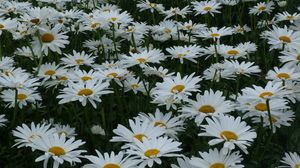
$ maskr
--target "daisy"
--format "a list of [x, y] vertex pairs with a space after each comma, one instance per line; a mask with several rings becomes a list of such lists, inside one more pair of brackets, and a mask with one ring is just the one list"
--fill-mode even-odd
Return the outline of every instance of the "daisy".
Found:
[[[152, 125], [149, 120], [138, 120], [136, 119], [135, 121], [130, 119], [129, 122], [130, 129], [127, 128], [122, 125], [118, 124], [117, 128], [112, 131], [118, 136], [113, 136], [111, 140], [109, 141], [114, 142], [123, 142], [132, 143], [135, 141], [133, 140], [143, 141], [146, 139], [153, 139], [160, 136], [164, 134], [164, 132], [163, 128]], [[126, 145], [122, 147], [125, 148], [129, 147]]]
[[37, 162], [44, 161], [43, 166], [45, 168], [47, 168], [48, 162], [51, 157], [53, 160], [53, 168], [58, 168], [60, 164], [63, 164], [65, 160], [66, 161], [70, 163], [72, 165], [77, 162], [78, 164], [82, 161], [78, 158], [82, 157], [80, 153], [87, 152], [84, 150], [80, 150], [76, 149], [78, 148], [86, 142], [84, 142], [80, 140], [77, 140], [73, 137], [67, 140], [65, 136], [60, 136], [57, 134], [51, 134], [53, 135], [43, 136], [42, 138], [34, 140], [32, 145], [32, 148], [40, 151], [45, 152], [44, 155], [38, 157], [35, 161]]
[[167, 16], [163, 19], [165, 20], [174, 16], [182, 16], [180, 17], [185, 18], [187, 14], [191, 12], [189, 9], [189, 6], [184, 7], [183, 9], [181, 9], [177, 7], [173, 8], [172, 6], [169, 10], [162, 11], [163, 14]]
[[38, 70], [39, 70], [37, 76], [43, 79], [42, 83], [43, 83], [49, 79], [56, 79], [57, 77], [57, 73], [61, 71], [63, 71], [63, 69], [58, 66], [60, 65], [56, 65], [56, 63], [54, 62], [52, 63], [48, 63], [42, 64]]
[[85, 168], [97, 168], [101, 167], [102, 168], [135, 168], [137, 165], [137, 161], [133, 159], [126, 157], [125, 156], [124, 152], [120, 152], [117, 154], [116, 154], [113, 152], [110, 153], [112, 154], [106, 153], [105, 153], [102, 155], [97, 149], [96, 152], [98, 156], [91, 156], [93, 155], [84, 156], [93, 164], [88, 164], [82, 167]]
[[[215, 27], [211, 27], [211, 28], [206, 29], [198, 32], [196, 35], [196, 37], [200, 37], [206, 39], [214, 39], [212, 40], [217, 41], [219, 42], [220, 38], [225, 36], [232, 35], [234, 31], [232, 28], [228, 27], [223, 27], [219, 29], [220, 28]], [[200, 1], [203, 2], [205, 1]]]
[[16, 69], [18, 71], [16, 71], [13, 73], [9, 73], [6, 75], [4, 75], [0, 76], [0, 84], [3, 86], [10, 88], [32, 88], [40, 85], [39, 79], [37, 78], [31, 77], [31, 75], [30, 74], [23, 71], [20, 71]]
[[190, 164], [196, 168], [228, 168], [242, 168], [245, 166], [241, 165], [241, 163], [243, 160], [242, 156], [240, 155], [239, 151], [231, 153], [224, 154], [216, 148], [214, 149], [209, 149], [209, 151], [207, 152], [199, 152], [199, 153], [201, 157], [192, 157], [190, 161]]
[[[29, 103], [34, 104], [38, 101], [40, 101], [42, 100], [40, 95], [34, 90], [28, 89], [17, 89], [17, 93], [16, 94], [16, 90], [9, 89], [7, 90], [3, 90], [1, 96], [2, 100], [7, 103], [7, 106], [11, 108], [16, 106], [15, 102], [16, 103], [17, 103], [18, 107], [21, 109]], [[16, 101], [17, 99], [17, 102]]]
[[70, 125], [55, 124], [54, 126], [55, 130], [55, 134], [56, 133], [61, 136], [63, 135], [64, 136], [68, 138], [75, 137], [77, 135], [75, 131], [75, 128], [70, 127]]
[[237, 5], [240, 1], [241, 0], [219, 0], [221, 4], [228, 5], [229, 6], [233, 6]]
[[146, 65], [150, 63], [159, 63], [163, 60], [165, 59], [164, 55], [161, 50], [157, 49], [152, 49], [148, 51], [146, 50], [140, 53], [133, 53], [129, 52], [130, 56], [123, 55], [122, 58], [122, 62], [129, 67], [136, 65], [139, 65], [143, 67], [146, 63]]
[[131, 77], [124, 80], [124, 84], [125, 90], [123, 91], [127, 92], [131, 90], [136, 94], [139, 92], [146, 93], [146, 89], [149, 84], [150, 83], [141, 81], [139, 77], [135, 78], [133, 77]]
[[221, 91], [217, 91], [215, 92], [212, 90], [207, 91], [207, 89], [202, 96], [198, 93], [196, 97], [196, 101], [191, 100], [189, 105], [185, 106], [184, 105], [180, 111], [180, 112], [184, 114], [181, 114], [186, 117], [190, 117], [195, 118], [195, 122], [199, 125], [200, 125], [205, 117], [210, 116], [216, 116], [216, 117], [220, 114], [225, 114], [230, 112], [234, 110], [233, 103], [230, 101], [226, 100]]
[[134, 140], [134, 144], [130, 144], [130, 148], [125, 152], [132, 156], [136, 157], [137, 160], [141, 162], [138, 167], [140, 168], [144, 168], [145, 166], [152, 167], [153, 167], [154, 163], [161, 165], [162, 162], [160, 158], [163, 157], [176, 157], [180, 155], [175, 153], [181, 151], [181, 148], [178, 147], [182, 144], [181, 143], [173, 140], [166, 137], [158, 137], [160, 138], [156, 138], [148, 139], [144, 138], [142, 142], [138, 140]]
[[154, 126], [163, 128], [166, 135], [172, 138], [176, 138], [177, 133], [182, 131], [184, 130], [183, 123], [184, 125], [184, 120], [183, 120], [179, 117], [174, 116], [173, 117], [171, 112], [164, 114], [157, 108], [154, 114], [148, 113], [149, 114], [141, 113], [139, 114], [139, 118], [140, 116], [141, 120], [145, 120], [148, 119]]
[[9, 57], [1, 57], [0, 60], [0, 70], [4, 71], [5, 70], [10, 69], [14, 67], [15, 61], [14, 62], [13, 58]]
[[190, 163], [190, 159], [184, 156], [181, 158], [178, 157], [177, 160], [179, 166], [178, 166], [174, 164], [171, 165], [171, 168], [193, 168], [191, 164]]
[[195, 63], [197, 63], [198, 62], [194, 59], [199, 57], [199, 52], [200, 54], [201, 48], [199, 46], [195, 45], [190, 45], [192, 46], [178, 46], [167, 48], [166, 51], [170, 53], [172, 59], [179, 59], [181, 64], [183, 64], [183, 59], [186, 59]]
[[265, 13], [270, 14], [274, 8], [274, 2], [272, 1], [268, 2], [260, 2], [255, 5], [255, 6], [250, 8], [249, 14], [258, 15], [263, 14], [261, 13]]
[[0, 17], [0, 37], [2, 33], [2, 32], [6, 30], [7, 31], [13, 32], [14, 29], [16, 29], [17, 21], [14, 19], [5, 19]]
[[228, 59], [235, 59], [242, 58], [247, 57], [245, 56], [249, 53], [246, 52], [246, 48], [244, 48], [240, 46], [235, 46], [237, 47], [225, 45], [219, 45], [218, 48], [218, 54], [219, 54], [225, 58]]
[[61, 99], [58, 104], [62, 104], [74, 101], [77, 101], [81, 102], [82, 106], [86, 106], [87, 102], [88, 101], [92, 104], [95, 109], [97, 107], [96, 102], [100, 102], [102, 101], [100, 98], [102, 95], [111, 93], [114, 92], [108, 89], [109, 84], [110, 83], [96, 80], [90, 80], [86, 82], [78, 81], [80, 82], [76, 83], [70, 82], [67, 87], [64, 88], [56, 98]]
[[211, 0], [209, 1], [193, 2], [192, 3], [194, 11], [196, 11], [196, 15], [200, 15], [199, 14], [203, 15], [209, 13], [213, 16], [214, 16], [214, 13], [220, 13], [219, 9], [221, 9], [222, 8], [220, 3], [215, 2], [217, 1]]
[[91, 65], [95, 62], [95, 58], [97, 58], [91, 54], [86, 54], [83, 50], [81, 53], [74, 50], [73, 49], [73, 54], [63, 54], [67, 57], [61, 58], [62, 64], [64, 64], [66, 68], [67, 67], [77, 67], [77, 68], [82, 65], [92, 66]]
[[280, 162], [284, 164], [283, 166], [279, 166], [279, 167], [284, 168], [296, 168], [300, 166], [300, 159], [299, 155], [295, 152], [286, 152], [285, 155]]
[[171, 40], [169, 39], [178, 37], [178, 26], [176, 22], [170, 20], [166, 20], [159, 23], [159, 25], [152, 26], [151, 29], [153, 39], [159, 41], [163, 42], [164, 41]]
[[251, 31], [251, 28], [246, 25], [238, 25], [234, 26], [233, 30], [234, 28], [234, 33], [238, 34], [242, 34], [242, 35], [246, 33]]
[[195, 34], [197, 32], [207, 28], [205, 24], [194, 23], [192, 20], [187, 21], [189, 22], [179, 23], [180, 27], [180, 29], [182, 29], [186, 31], [192, 33], [190, 34]]
[[115, 27], [114, 25], [125, 25], [131, 23], [133, 20], [129, 13], [127, 11], [121, 12], [117, 10], [113, 10], [115, 11], [107, 12], [102, 13], [102, 17], [108, 22]]
[[16, 139], [15, 140], [16, 144], [13, 146], [18, 146], [18, 148], [31, 146], [34, 140], [39, 139], [40, 139], [44, 136], [47, 136], [55, 133], [55, 129], [51, 128], [51, 124], [44, 124], [46, 123], [40, 124], [36, 124], [36, 125], [32, 122], [29, 126], [25, 124], [22, 124], [22, 126], [18, 126], [15, 130], [12, 131], [14, 137], [18, 138]]
[[156, 67], [146, 66], [148, 67], [144, 67], [144, 74], [148, 76], [149, 75], [155, 75], [161, 78], [168, 77], [170, 77], [174, 75], [176, 73], [172, 72], [169, 72], [169, 70], [164, 68], [164, 67], [161, 66], [157, 68]]
[[170, 110], [170, 108], [174, 109], [175, 110], [179, 109], [176, 107], [181, 104], [182, 104], [182, 101], [179, 99], [173, 96], [165, 96], [155, 95], [151, 95], [153, 99], [154, 100], [150, 103], [154, 103], [159, 105], [157, 106], [166, 106], [166, 110]]
[[194, 78], [194, 73], [190, 75], [182, 77], [181, 77], [180, 73], [176, 73], [178, 74], [174, 77], [167, 77], [163, 78], [163, 82], [158, 82], [156, 83], [156, 87], [151, 90], [151, 94], [165, 97], [163, 96], [174, 96], [174, 98], [177, 98], [181, 100], [186, 100], [188, 96], [189, 96], [193, 93], [190, 92], [195, 92], [200, 90], [197, 89], [201, 86], [198, 84], [201, 80], [202, 79], [198, 76], [195, 76]]
[[[125, 78], [129, 73], [129, 71], [127, 69], [123, 68], [115, 67], [114, 67], [107, 69], [103, 70], [99, 69], [99, 75], [100, 77], [105, 79], [109, 81], [113, 80], [117, 82], [121, 80], [125, 79]], [[121, 84], [120, 84], [121, 86], [123, 85]]]
[[299, 64], [300, 60], [300, 50], [298, 49], [294, 49], [290, 50], [285, 50], [280, 53], [283, 55], [279, 56], [280, 62], [287, 65], [288, 66], [293, 67]]
[[300, 73], [295, 70], [297, 69], [288, 66], [284, 66], [280, 68], [276, 67], [274, 67], [274, 70], [269, 70], [267, 74], [266, 79], [272, 80], [275, 81], [280, 81], [278, 82], [285, 81], [299, 81], [300, 79]]
[[285, 11], [286, 12], [280, 13], [279, 13], [276, 15], [277, 21], [290, 21], [288, 22], [293, 23], [295, 21], [299, 21], [300, 17], [300, 14], [297, 13], [291, 14]]
[[68, 74], [71, 81], [72, 80], [74, 82], [80, 82], [78, 81], [86, 82], [90, 80], [99, 80], [102, 78], [98, 78], [99, 76], [98, 72], [97, 72], [92, 69], [91, 70], [87, 72], [83, 70], [77, 70], [73, 71]]
[[150, 11], [152, 14], [155, 11], [160, 12], [164, 11], [164, 6], [161, 4], [156, 3], [152, 3], [148, 0], [141, 0], [143, 1], [139, 1], [137, 5], [138, 9], [139, 7], [139, 11], [151, 10]]
[[65, 48], [66, 47], [64, 46], [69, 44], [68, 37], [67, 35], [64, 35], [68, 32], [61, 32], [62, 26], [58, 24], [56, 26], [51, 29], [49, 28], [41, 28], [40, 31], [40, 37], [36, 38], [34, 38], [34, 40], [32, 44], [32, 46], [40, 47], [41, 49], [45, 54], [46, 55], [48, 55], [48, 51], [49, 49], [54, 52], [61, 54], [61, 48]]
[[[292, 123], [295, 119], [295, 114], [293, 111], [287, 110], [281, 110], [271, 114], [271, 122], [273, 126], [273, 133], [277, 132], [276, 131], [276, 128], [281, 128], [281, 126], [291, 126], [291, 121]], [[270, 120], [269, 116], [266, 115], [261, 118], [260, 116], [256, 116], [252, 118], [252, 122], [255, 123], [261, 123], [262, 120], [263, 122], [263, 126], [269, 128], [270, 126]]]
[[247, 122], [241, 121], [241, 117], [233, 118], [235, 117], [229, 116], [220, 115], [219, 117], [206, 118], [208, 125], [201, 125], [202, 130], [206, 132], [204, 132], [199, 134], [199, 136], [205, 136], [214, 137], [214, 139], [209, 141], [208, 144], [210, 145], [214, 145], [225, 142], [224, 143], [223, 147], [223, 151], [225, 154], [227, 153], [235, 148], [235, 145], [239, 147], [243, 152], [247, 154], [247, 147], [251, 145], [251, 142], [253, 142], [257, 135], [252, 128], [245, 123]]
[[27, 8], [26, 12], [21, 16], [21, 19], [32, 26], [41, 25], [45, 25], [48, 21], [47, 19], [51, 17], [49, 16], [53, 16], [53, 11], [48, 7], [41, 7], [43, 8], [37, 7], [33, 7], [31, 8]]
[[6, 122], [8, 121], [5, 116], [4, 114], [2, 115], [0, 115], [0, 127], [4, 127]]
[[225, 60], [224, 66], [227, 67], [224, 69], [232, 69], [229, 67], [233, 67], [234, 73], [237, 75], [244, 75], [249, 77], [251, 75], [257, 74], [261, 72], [259, 66], [255, 65], [254, 66], [255, 62], [244, 62], [244, 61], [240, 63], [236, 60], [229, 60], [231, 61]]
[[221, 78], [230, 80], [234, 79], [235, 75], [234, 72], [234, 67], [232, 66], [229, 67], [224, 64], [218, 63], [214, 64], [213, 64], [203, 72], [203, 78], [207, 80], [211, 80], [214, 81], [219, 82]]
[[270, 50], [277, 49], [288, 49], [286, 50], [298, 49], [298, 48], [300, 44], [300, 32], [295, 31], [288, 29], [285, 25], [284, 28], [278, 28], [280, 27], [272, 26], [273, 30], [267, 31], [266, 32], [266, 37], [268, 40], [268, 44], [270, 44], [271, 45]]

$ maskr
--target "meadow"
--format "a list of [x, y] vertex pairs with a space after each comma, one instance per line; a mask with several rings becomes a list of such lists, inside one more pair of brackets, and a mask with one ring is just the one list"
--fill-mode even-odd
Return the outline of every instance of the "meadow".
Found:
[[0, 168], [177, 168], [300, 168], [300, 0], [294, 0], [46, 0], [0, 0]]

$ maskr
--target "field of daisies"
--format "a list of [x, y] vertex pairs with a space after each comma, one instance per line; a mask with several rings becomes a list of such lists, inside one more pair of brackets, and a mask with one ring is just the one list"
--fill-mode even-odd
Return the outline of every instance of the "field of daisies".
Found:
[[300, 0], [22, 0], [0, 0], [0, 168], [7, 168], [256, 168], [300, 168]]

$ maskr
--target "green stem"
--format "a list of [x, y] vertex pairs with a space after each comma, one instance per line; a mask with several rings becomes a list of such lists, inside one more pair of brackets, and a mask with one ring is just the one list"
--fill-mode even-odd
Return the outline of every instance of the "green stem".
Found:
[[18, 101], [17, 103], [18, 99], [17, 100], [18, 96], [18, 90], [19, 89], [15, 88], [15, 101], [14, 99], [15, 103], [13, 114], [13, 117], [11, 126], [14, 127], [15, 125], [16, 119], [18, 108]]
[[270, 109], [270, 107], [269, 100], [270, 102], [269, 98], [266, 102], [267, 106], [267, 108], [269, 119], [270, 124], [271, 134], [273, 133], [273, 126], [272, 117]]

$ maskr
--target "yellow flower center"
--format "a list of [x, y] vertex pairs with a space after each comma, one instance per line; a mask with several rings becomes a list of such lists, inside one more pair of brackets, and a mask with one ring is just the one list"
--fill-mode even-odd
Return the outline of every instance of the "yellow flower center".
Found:
[[165, 28], [164, 31], [165, 33], [169, 33], [168, 34], [172, 32], [172, 30], [168, 28]]
[[40, 19], [36, 18], [35, 19], [31, 19], [30, 22], [36, 24], [38, 24], [40, 21]]
[[135, 138], [141, 142], [143, 142], [143, 138], [148, 136], [144, 135], [145, 134], [137, 134], [133, 137]]
[[76, 59], [75, 62], [79, 65], [83, 63], [84, 63], [84, 59]]
[[218, 33], [212, 33], [211, 36], [214, 37], [219, 37], [221, 35]]
[[78, 93], [79, 96], [89, 96], [93, 94], [93, 91], [90, 89], [81, 89]]
[[215, 112], [215, 108], [209, 105], [202, 105], [198, 110], [199, 112], [206, 113], [214, 113]]
[[91, 26], [92, 29], [96, 29], [97, 27], [101, 25], [98, 21], [97, 23], [93, 23]]
[[27, 97], [27, 95], [22, 93], [21, 93], [17, 95], [17, 99], [21, 101], [26, 99]]
[[204, 9], [202, 10], [209, 11], [213, 8], [211, 6], [207, 6], [203, 8]]
[[162, 122], [157, 121], [157, 122], [154, 123], [154, 126], [163, 127], [167, 128], [165, 127], [167, 127], [166, 124], [165, 124]]
[[295, 164], [294, 168], [300, 168], [300, 164]]
[[182, 58], [186, 56], [186, 54], [177, 54], [177, 57]]
[[49, 33], [46, 33], [41, 36], [41, 41], [45, 43], [49, 43], [53, 41], [55, 38], [53, 34]]
[[238, 137], [235, 133], [231, 131], [226, 130], [220, 133], [221, 138], [227, 140], [228, 141], [233, 140], [237, 140], [238, 138]]
[[225, 168], [225, 165], [222, 163], [216, 163], [212, 164], [209, 168]]
[[136, 60], [140, 63], [145, 63], [146, 61], [147, 60], [143, 58], [139, 58]]
[[258, 9], [261, 11], [263, 11], [267, 9], [266, 6], [260, 6]]
[[110, 72], [107, 76], [107, 77], [111, 78], [115, 78], [119, 75], [117, 73], [113, 72], [111, 74]]
[[113, 163], [109, 163], [105, 165], [104, 164], [103, 168], [122, 168], [118, 165]]
[[144, 153], [145, 156], [149, 158], [156, 157], [160, 152], [160, 150], [156, 149], [150, 149], [145, 152]]
[[272, 123], [276, 123], [278, 121], [276, 117], [272, 116], [271, 117], [271, 121]]
[[191, 25], [187, 25], [185, 26], [188, 30], [192, 30], [193, 28], [193, 26]]
[[62, 76], [57, 79], [60, 81], [65, 81], [69, 79], [65, 76]]
[[268, 104], [262, 103], [258, 103], [255, 107], [256, 110], [263, 112], [268, 110], [267, 105]]
[[112, 17], [111, 19], [113, 22], [117, 20], [117, 18], [116, 17]]
[[300, 53], [296, 58], [299, 62], [300, 60]]
[[290, 77], [290, 75], [286, 73], [281, 73], [277, 74], [277, 77], [281, 79], [289, 79]]
[[290, 43], [293, 41], [289, 38], [291, 37], [285, 36], [280, 36], [279, 39], [280, 40], [286, 43]]
[[238, 52], [240, 51], [234, 50], [231, 50], [227, 51], [227, 54], [232, 55], [234, 55], [234, 56], [240, 53]]
[[177, 85], [175, 86], [171, 89], [172, 94], [173, 93], [178, 93], [182, 92], [185, 88], [185, 86], [183, 85]]
[[51, 76], [55, 74], [57, 72], [54, 70], [48, 70], [43, 74]]
[[65, 150], [62, 148], [58, 146], [54, 146], [50, 148], [49, 148], [48, 152], [50, 152], [54, 154], [56, 156], [60, 156], [65, 155]]
[[82, 79], [80, 80], [87, 81], [92, 79], [92, 78], [88, 76], [84, 76], [80, 78]]
[[287, 16], [288, 21], [289, 20], [293, 20], [295, 17], [291, 15], [289, 16]]
[[139, 87], [139, 85], [137, 84], [133, 84], [130, 86], [134, 89], [140, 88]]
[[0, 29], [3, 29], [5, 26], [2, 24], [0, 24]]
[[271, 92], [264, 92], [259, 95], [260, 98], [264, 98], [273, 96], [273, 93]]
[[158, 5], [155, 3], [150, 3], [150, 7], [154, 8], [155, 7]]

